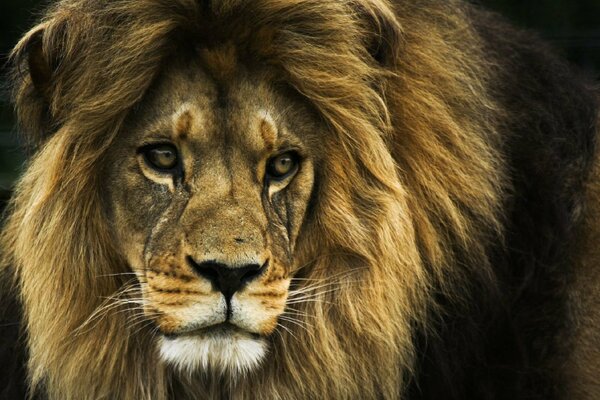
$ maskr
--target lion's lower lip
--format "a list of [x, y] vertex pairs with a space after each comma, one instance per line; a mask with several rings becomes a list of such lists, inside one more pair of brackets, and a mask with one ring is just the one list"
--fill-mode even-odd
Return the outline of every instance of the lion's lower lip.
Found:
[[250, 332], [228, 322], [223, 322], [221, 323], [201, 328], [197, 328], [186, 331], [174, 333], [163, 333], [164, 336], [168, 338], [173, 338], [191, 336], [224, 336], [231, 335], [237, 333], [243, 333], [251, 336], [257, 338], [261, 336], [256, 333]]

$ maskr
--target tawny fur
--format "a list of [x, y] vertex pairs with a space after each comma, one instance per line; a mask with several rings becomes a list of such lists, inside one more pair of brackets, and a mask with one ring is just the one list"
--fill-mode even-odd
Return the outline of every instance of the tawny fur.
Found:
[[[165, 399], [173, 389], [183, 398], [216, 398], [225, 394], [237, 399], [308, 399], [399, 398], [412, 372], [415, 359], [413, 337], [416, 326], [423, 330], [428, 312], [437, 308], [431, 288], [439, 286], [448, 297], [460, 300], [461, 287], [467, 284], [466, 270], [456, 264], [455, 253], [465, 254], [483, 279], [494, 277], [485, 244], [503, 237], [501, 213], [506, 195], [511, 190], [496, 127], [506, 116], [489, 89], [490, 72], [482, 45], [459, 2], [400, 2], [393, 7], [385, 0], [338, 1], [300, 0], [223, 1], [214, 4], [209, 16], [195, 0], [117, 0], [97, 6], [90, 0], [64, 0], [50, 10], [45, 19], [18, 44], [13, 56], [24, 69], [27, 49], [41, 37], [41, 51], [55, 74], [42, 97], [27, 74], [17, 75], [16, 102], [19, 119], [37, 153], [31, 159], [11, 201], [2, 239], [3, 265], [13, 265], [26, 317], [30, 356], [28, 366], [32, 392], [47, 391], [51, 399]], [[230, 41], [264, 63], [275, 79], [285, 81], [312, 104], [331, 130], [322, 143], [328, 155], [313, 216], [302, 229], [296, 254], [298, 265], [310, 264], [302, 275], [315, 280], [343, 276], [334, 292], [321, 294], [312, 302], [298, 305], [306, 315], [307, 329], [283, 330], [273, 337], [272, 357], [260, 369], [234, 381], [199, 373], [188, 380], [175, 377], [159, 360], [147, 331], [128, 327], [127, 312], [113, 313], [81, 329], [92, 313], [121, 288], [119, 273], [128, 272], [122, 256], [113, 249], [113, 235], [105, 220], [99, 190], [103, 156], [132, 108], [140, 101], [166, 61], [182, 46], [181, 36], [209, 42]], [[379, 48], [382, 59], [374, 61], [372, 47]], [[222, 67], [223, 79], [234, 71]]]

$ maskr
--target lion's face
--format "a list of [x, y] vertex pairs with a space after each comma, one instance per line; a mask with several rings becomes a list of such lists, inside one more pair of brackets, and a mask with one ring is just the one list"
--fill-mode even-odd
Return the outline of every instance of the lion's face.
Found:
[[141, 298], [134, 300], [141, 304], [145, 318], [153, 322], [159, 333], [160, 353], [166, 361], [188, 369], [216, 367], [221, 370], [247, 369], [257, 364], [266, 353], [266, 337], [273, 332], [285, 307], [293, 268], [295, 247], [313, 187], [317, 121], [302, 103], [271, 85], [258, 73], [236, 71], [224, 84], [205, 67], [194, 63], [168, 69], [147, 96], [143, 112], [134, 112], [109, 152], [107, 202], [118, 244], [141, 289]]

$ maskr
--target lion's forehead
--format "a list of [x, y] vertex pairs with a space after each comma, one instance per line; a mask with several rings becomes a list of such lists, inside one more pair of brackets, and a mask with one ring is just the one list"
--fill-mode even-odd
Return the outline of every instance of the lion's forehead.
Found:
[[159, 82], [156, 89], [148, 94], [146, 100], [145, 114], [139, 116], [140, 123], [135, 124], [142, 127], [139, 133], [146, 137], [161, 136], [177, 142], [185, 142], [197, 148], [210, 148], [210, 150], [237, 147], [242, 148], [244, 153], [259, 155], [274, 148], [278, 140], [282, 139], [282, 114], [289, 105], [281, 106], [281, 101], [276, 101], [277, 96], [271, 88], [269, 82], [250, 75], [242, 75], [229, 82], [222, 82], [215, 79], [206, 72], [206, 67], [198, 63], [193, 63], [188, 65], [175, 65], [165, 72]]

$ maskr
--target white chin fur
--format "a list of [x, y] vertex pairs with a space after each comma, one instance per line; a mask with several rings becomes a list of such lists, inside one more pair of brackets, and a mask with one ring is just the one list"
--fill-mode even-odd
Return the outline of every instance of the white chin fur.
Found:
[[188, 336], [172, 338], [160, 338], [159, 347], [161, 358], [181, 372], [192, 373], [199, 370], [233, 374], [243, 374], [258, 366], [267, 352], [267, 343], [262, 339], [255, 339], [246, 334], [236, 333], [232, 334], [222, 334], [202, 336]]

